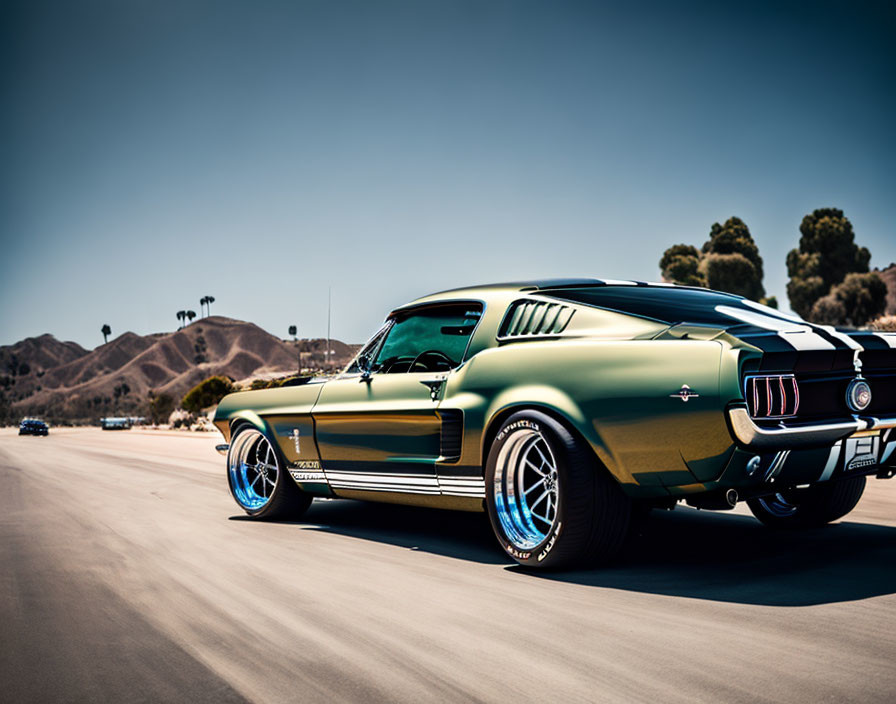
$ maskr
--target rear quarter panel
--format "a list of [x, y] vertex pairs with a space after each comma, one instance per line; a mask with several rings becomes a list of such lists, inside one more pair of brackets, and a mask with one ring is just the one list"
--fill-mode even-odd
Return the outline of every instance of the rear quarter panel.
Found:
[[[725, 422], [724, 407], [729, 398], [720, 394], [720, 363], [725, 345], [720, 341], [688, 340], [547, 340], [515, 343], [480, 352], [449, 381], [444, 405], [465, 409], [465, 462], [474, 461], [467, 452], [473, 444], [478, 452], [488, 453], [482, 443], [491, 423], [509, 409], [520, 407], [540, 407], [566, 418], [589, 443], [601, 461], [630, 494], [665, 494], [663, 487], [687, 485], [719, 476], [734, 448]], [[698, 396], [685, 401], [673, 395], [686, 383]]]

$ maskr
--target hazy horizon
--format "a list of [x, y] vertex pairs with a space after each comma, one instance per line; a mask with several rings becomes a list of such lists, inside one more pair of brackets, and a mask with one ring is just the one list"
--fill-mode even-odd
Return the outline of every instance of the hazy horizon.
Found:
[[294, 323], [300, 337], [326, 337], [328, 287], [332, 287], [332, 337], [357, 344], [374, 331], [390, 308], [432, 291], [494, 281], [576, 276], [658, 280], [662, 250], [679, 241], [702, 246], [713, 223], [737, 215], [748, 224], [765, 263], [765, 288], [787, 308], [785, 253], [798, 245], [800, 219], [817, 207], [841, 207], [879, 269], [896, 260], [892, 208], [896, 185], [894, 12], [886, 3], [758, 3], [738, 7], [714, 3], [636, 3], [615, 10], [578, 2], [232, 2], [126, 3], [91, 0], [83, 2], [6, 2], [1, 13], [0, 222], [0, 346], [47, 332], [90, 349], [102, 343], [101, 326], [144, 334], [176, 330], [178, 309], [200, 311], [199, 298], [214, 295], [211, 313], [247, 320], [282, 338]]

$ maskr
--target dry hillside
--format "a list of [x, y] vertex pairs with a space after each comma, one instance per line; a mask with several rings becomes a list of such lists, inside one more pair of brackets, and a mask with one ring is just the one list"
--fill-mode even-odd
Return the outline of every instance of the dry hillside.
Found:
[[[45, 334], [38, 337], [27, 338], [13, 345], [0, 347], [0, 375], [18, 376], [22, 370], [26, 374], [34, 372], [41, 372], [75, 360], [88, 354], [87, 350], [74, 342], [58, 340], [50, 334]], [[25, 364], [26, 372], [21, 366]]]
[[885, 311], [885, 315], [892, 316], [896, 315], [896, 263], [892, 263], [883, 270], [874, 270], [885, 282], [888, 290], [887, 297], [887, 306]]
[[[0, 355], [15, 356], [18, 363], [30, 366], [30, 373], [3, 378], [3, 390], [13, 418], [25, 415], [38, 415], [57, 420], [92, 420], [107, 413], [140, 414], [150, 394], [166, 393], [179, 400], [188, 389], [209, 376], [224, 375], [238, 381], [252, 376], [293, 372], [297, 370], [299, 350], [304, 350], [303, 361], [304, 366], [323, 367], [325, 340], [285, 341], [271, 335], [254, 324], [212, 315], [173, 333], [142, 336], [127, 332], [89, 352], [72, 343], [63, 343], [48, 335], [30, 339], [9, 347], [0, 348]], [[336, 366], [347, 363], [357, 347], [333, 340], [331, 345]]]

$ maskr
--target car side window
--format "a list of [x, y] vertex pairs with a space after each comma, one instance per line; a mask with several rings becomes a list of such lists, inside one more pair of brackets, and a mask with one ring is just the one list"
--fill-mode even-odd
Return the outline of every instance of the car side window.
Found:
[[372, 357], [375, 355], [391, 323], [387, 323], [367, 342], [344, 371], [347, 374], [355, 374], [360, 373], [371, 366]]
[[410, 312], [396, 316], [376, 357], [372, 371], [388, 373], [447, 371], [456, 367], [461, 363], [471, 336], [481, 316], [482, 305], [469, 303], [457, 305], [442, 305]]

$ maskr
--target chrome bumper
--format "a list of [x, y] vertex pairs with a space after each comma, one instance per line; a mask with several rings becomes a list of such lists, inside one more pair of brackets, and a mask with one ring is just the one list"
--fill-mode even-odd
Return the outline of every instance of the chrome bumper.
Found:
[[773, 451], [795, 449], [804, 447], [829, 445], [858, 431], [883, 429], [896, 427], [896, 418], [860, 418], [850, 421], [793, 427], [763, 428], [753, 422], [745, 408], [731, 408], [728, 412], [731, 427], [735, 437], [740, 444], [747, 448], [759, 451]]

